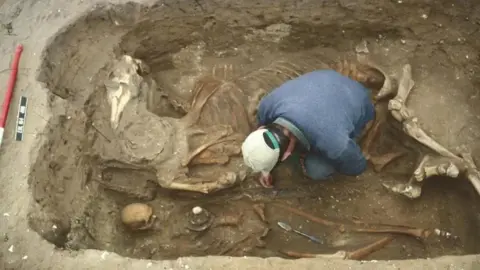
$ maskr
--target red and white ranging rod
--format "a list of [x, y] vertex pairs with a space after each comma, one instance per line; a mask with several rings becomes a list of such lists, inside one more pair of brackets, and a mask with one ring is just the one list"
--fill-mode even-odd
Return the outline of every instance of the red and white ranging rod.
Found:
[[7, 117], [16, 81], [18, 71], [18, 67], [21, 54], [23, 50], [23, 45], [19, 44], [16, 48], [14, 58], [11, 67], [11, 71], [6, 91], [2, 107], [0, 118], [0, 146], [2, 144]]

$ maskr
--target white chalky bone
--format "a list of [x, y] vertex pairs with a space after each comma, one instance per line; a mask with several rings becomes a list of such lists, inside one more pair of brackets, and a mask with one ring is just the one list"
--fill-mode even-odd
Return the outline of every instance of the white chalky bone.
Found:
[[[108, 87], [114, 85], [105, 83], [107, 90], [107, 96], [109, 103], [111, 106], [111, 114], [110, 119], [113, 130], [118, 127], [120, 116], [129, 100], [131, 99], [131, 93], [128, 88], [121, 84], [117, 84], [119, 87], [115, 88]], [[112, 80], [114, 83], [116, 78]]]
[[138, 95], [140, 84], [142, 80], [137, 71], [145, 70], [145, 66], [139, 59], [134, 59], [130, 56], [124, 55], [121, 59], [114, 64], [113, 71], [109, 74], [110, 79], [105, 81], [104, 84], [107, 90], [107, 99], [111, 107], [111, 114], [110, 119], [113, 130], [117, 128], [120, 120], [120, 116], [126, 105], [134, 95]]
[[426, 155], [422, 160], [417, 168], [414, 172], [413, 176], [417, 182], [421, 182], [426, 179], [432, 176], [445, 176], [453, 178], [457, 178], [460, 174], [460, 170], [458, 166], [448, 158], [442, 157], [435, 157], [434, 161], [430, 155]]
[[474, 187], [479, 195], [480, 193], [480, 173], [477, 168], [470, 153], [462, 153], [461, 155], [466, 165], [466, 176], [467, 178]]
[[408, 64], [404, 66], [402, 76], [400, 80], [397, 95], [389, 101], [388, 108], [394, 118], [403, 124], [403, 129], [409, 136], [443, 156], [452, 158], [459, 161], [462, 159], [451, 152], [425, 133], [425, 131], [419, 127], [418, 120], [406, 106], [406, 102], [410, 93], [414, 86], [414, 82], [412, 79], [411, 66]]
[[383, 183], [382, 185], [387, 189], [395, 193], [403, 195], [411, 199], [415, 199], [420, 197], [422, 190], [422, 188], [420, 184], [412, 180], [413, 176], [407, 184], [403, 183], [392, 185], [387, 184]]
[[456, 155], [427, 135], [424, 130], [419, 127], [418, 120], [406, 106], [406, 102], [410, 93], [414, 86], [411, 71], [411, 65], [404, 65], [402, 76], [400, 80], [397, 95], [389, 103], [388, 109], [396, 120], [402, 123], [403, 129], [408, 135], [424, 145], [428, 147], [440, 155], [433, 160], [431, 156], [425, 156], [420, 163], [409, 182], [406, 184], [397, 185], [392, 187], [385, 185], [384, 186], [393, 191], [404, 195], [411, 198], [416, 198], [420, 196], [421, 192], [421, 187], [419, 183], [432, 176], [447, 176], [453, 178], [457, 178], [462, 172], [472, 184], [480, 195], [480, 174], [469, 153], [461, 156]]

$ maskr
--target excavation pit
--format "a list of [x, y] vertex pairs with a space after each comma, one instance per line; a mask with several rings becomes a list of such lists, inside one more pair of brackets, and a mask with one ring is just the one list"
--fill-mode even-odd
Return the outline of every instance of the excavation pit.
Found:
[[[463, 96], [434, 115], [426, 109], [416, 110], [429, 131], [442, 136], [441, 116], [456, 110], [460, 101], [470, 109], [465, 97], [474, 92], [474, 81], [467, 75], [478, 70], [478, 65], [452, 61], [445, 51], [475, 55], [476, 43], [447, 44], [440, 50], [437, 42], [441, 34], [423, 34], [438, 26], [424, 20], [420, 14], [409, 22], [415, 27], [404, 25], [405, 10], [423, 8], [413, 4], [400, 8], [389, 3], [372, 9], [361, 7], [363, 14], [377, 18], [368, 20], [350, 16], [350, 7], [339, 4], [290, 8], [252, 6], [248, 9], [230, 6], [215, 9], [213, 5], [162, 4], [149, 7], [132, 4], [109, 7], [99, 7], [58, 34], [46, 49], [39, 78], [51, 91], [52, 117], [45, 132], [46, 138], [29, 178], [35, 204], [30, 211], [29, 220], [31, 227], [47, 240], [60, 248], [108, 250], [127, 257], [161, 260], [189, 256], [226, 255], [234, 256], [287, 257], [282, 250], [310, 253], [334, 253], [339, 250], [351, 251], [381, 239], [383, 234], [354, 233], [315, 223], [281, 208], [276, 204], [287, 205], [338, 223], [360, 222], [397, 224], [423, 228], [444, 230], [455, 236], [450, 238], [433, 236], [421, 241], [410, 236], [399, 235], [390, 244], [366, 258], [382, 260], [428, 258], [449, 255], [479, 254], [480, 212], [477, 195], [467, 180], [434, 178], [428, 180], [420, 199], [411, 200], [392, 194], [382, 187], [382, 183], [407, 181], [416, 166], [418, 154], [400, 143], [394, 130], [385, 130], [378, 142], [378, 153], [398, 148], [407, 150], [408, 154], [377, 173], [372, 170], [357, 178], [335, 176], [334, 181], [315, 183], [301, 178], [294, 166], [284, 166], [276, 172], [276, 190], [263, 190], [250, 177], [231, 188], [206, 195], [160, 188], [156, 184], [157, 174], [151, 168], [138, 169], [115, 166], [105, 168], [100, 164], [99, 149], [116, 153], [114, 136], [109, 125], [110, 113], [105, 84], [114, 61], [127, 54], [147, 65], [149, 78], [157, 84], [146, 109], [160, 117], [180, 120], [189, 110], [194, 84], [200, 77], [219, 67], [225, 73], [243, 74], [260, 69], [279, 59], [292, 60], [315, 58], [327, 65], [343, 58], [353, 58], [363, 43], [367, 44], [369, 57], [388, 67], [391, 75], [398, 74], [400, 60], [408, 60], [412, 67], [418, 88], [428, 90], [412, 97], [429, 109], [434, 102], [425, 100], [441, 84], [464, 89]], [[120, 214], [123, 206], [140, 202], [152, 206], [156, 220], [151, 230], [133, 232], [122, 224]], [[201, 206], [215, 216], [215, 220], [230, 221], [213, 225], [203, 232], [188, 231], [188, 215], [195, 206]], [[292, 233], [287, 233], [276, 226], [280, 220], [323, 240], [323, 244], [314, 243]], [[139, 134], [150, 138], [171, 142], [155, 134]], [[442, 13], [430, 20], [443, 21], [446, 15]], [[464, 74], [455, 82], [449, 80], [456, 73]], [[453, 130], [461, 130], [456, 122], [448, 122]], [[266, 221], [263, 221], [258, 209], [264, 209]], [[469, 125], [478, 127], [478, 121], [468, 120]], [[468, 139], [457, 138], [464, 145]], [[113, 182], [114, 189], [104, 182]], [[455, 144], [450, 137], [446, 143]], [[475, 146], [471, 146], [475, 157]]]

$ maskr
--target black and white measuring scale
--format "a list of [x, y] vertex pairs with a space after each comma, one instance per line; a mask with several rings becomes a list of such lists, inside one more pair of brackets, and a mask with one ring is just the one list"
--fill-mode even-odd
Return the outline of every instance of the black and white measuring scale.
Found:
[[15, 136], [15, 140], [18, 141], [22, 141], [24, 136], [24, 128], [26, 119], [27, 107], [28, 100], [26, 96], [21, 96], [19, 103], [19, 104], [16, 127]]

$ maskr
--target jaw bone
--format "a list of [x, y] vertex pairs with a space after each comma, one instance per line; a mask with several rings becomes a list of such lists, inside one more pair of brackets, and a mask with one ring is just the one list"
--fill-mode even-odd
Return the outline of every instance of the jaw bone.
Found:
[[389, 101], [388, 108], [393, 117], [403, 125], [403, 130], [406, 134], [422, 144], [426, 146], [438, 154], [438, 156], [425, 156], [420, 163], [407, 184], [401, 184], [394, 186], [383, 185], [388, 189], [392, 191], [406, 196], [410, 198], [418, 198], [421, 194], [421, 184], [428, 178], [432, 176], [445, 176], [453, 178], [457, 178], [461, 175], [465, 176], [474, 187], [478, 194], [480, 194], [480, 173], [471, 156], [468, 150], [462, 151], [461, 155], [457, 155], [452, 152], [429, 136], [420, 126], [417, 118], [410, 109], [406, 107], [406, 102], [415, 84], [412, 78], [411, 66], [408, 64], [403, 67], [403, 73], [399, 83], [397, 95]]
[[111, 113], [110, 120], [112, 128], [115, 129], [118, 127], [122, 112], [129, 101], [138, 96], [143, 78], [137, 73], [140, 71], [144, 71], [145, 66], [141, 60], [135, 59], [128, 55], [124, 55], [114, 63], [113, 68], [104, 84], [107, 90], [107, 100], [111, 108]]

